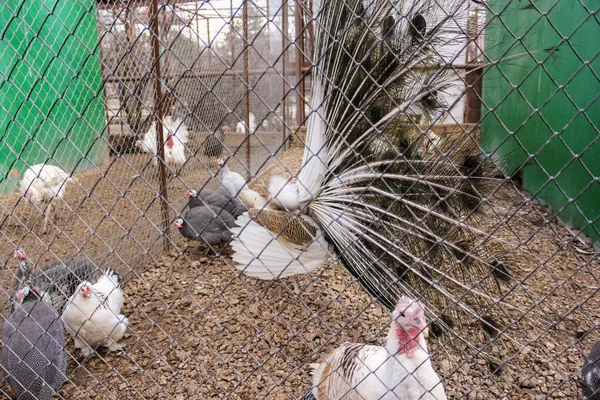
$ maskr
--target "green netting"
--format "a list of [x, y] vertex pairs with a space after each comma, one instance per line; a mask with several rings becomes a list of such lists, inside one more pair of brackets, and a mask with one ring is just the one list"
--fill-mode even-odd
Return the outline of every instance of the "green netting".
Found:
[[100, 161], [106, 154], [106, 144], [100, 139], [105, 125], [105, 114], [103, 105], [102, 74], [98, 53], [98, 36], [95, 1], [49, 0], [7, 0], [0, 9], [0, 134], [0, 172], [3, 178], [0, 184], [0, 192], [12, 189], [16, 177], [15, 170], [21, 172], [30, 165], [48, 161], [69, 171], [86, 168]]

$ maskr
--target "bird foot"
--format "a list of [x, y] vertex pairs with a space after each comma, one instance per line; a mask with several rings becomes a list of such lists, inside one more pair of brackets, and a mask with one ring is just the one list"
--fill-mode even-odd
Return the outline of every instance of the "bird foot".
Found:
[[298, 296], [302, 293], [301, 292], [296, 281], [294, 280], [292, 283], [293, 287], [293, 291], [296, 296]]
[[93, 353], [93, 349], [91, 347], [87, 346], [81, 348], [82, 357], [87, 358]]
[[109, 352], [113, 352], [120, 351], [122, 350], [122, 346], [119, 344], [114, 342], [107, 346]]

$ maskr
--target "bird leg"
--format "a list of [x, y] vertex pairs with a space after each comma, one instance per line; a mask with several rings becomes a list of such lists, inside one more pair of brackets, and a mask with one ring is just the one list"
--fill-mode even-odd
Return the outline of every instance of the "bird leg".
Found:
[[295, 295], [297, 296], [301, 295], [299, 294], [301, 293], [295, 278], [294, 276], [292, 279], [293, 290]]
[[48, 204], [46, 208], [43, 213], [45, 218], [44, 219], [44, 224], [42, 229], [42, 233], [45, 234], [47, 233], [47, 227], [49, 220], [49, 216], [52, 209], [52, 203], [53, 199], [51, 199], [48, 203]]
[[212, 252], [214, 254], [213, 250], [210, 245], [207, 245], [207, 248], [203, 256], [203, 257], [207, 258]]

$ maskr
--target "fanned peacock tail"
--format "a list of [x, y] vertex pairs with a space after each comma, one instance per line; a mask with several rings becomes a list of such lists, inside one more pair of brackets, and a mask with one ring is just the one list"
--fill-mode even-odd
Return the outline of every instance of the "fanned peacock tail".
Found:
[[417, 151], [415, 138], [416, 126], [427, 126], [438, 120], [445, 108], [439, 95], [455, 83], [458, 75], [447, 67], [451, 59], [441, 50], [460, 41], [461, 30], [457, 21], [465, 13], [463, 1], [395, 1], [331, 0], [315, 6], [317, 10], [312, 109], [308, 124], [308, 134], [303, 166], [298, 178], [301, 201], [308, 201], [309, 211], [334, 245], [342, 263], [370, 294], [392, 310], [401, 293], [417, 297], [424, 295], [429, 308], [437, 314], [448, 315], [460, 310], [475, 315], [474, 308], [495, 298], [500, 287], [495, 281], [490, 263], [502, 262], [504, 248], [485, 233], [470, 227], [466, 222], [477, 211], [483, 197], [496, 189], [499, 183], [489, 175], [494, 166], [480, 159], [478, 144], [471, 140], [458, 140], [442, 151], [435, 150], [425, 155]]

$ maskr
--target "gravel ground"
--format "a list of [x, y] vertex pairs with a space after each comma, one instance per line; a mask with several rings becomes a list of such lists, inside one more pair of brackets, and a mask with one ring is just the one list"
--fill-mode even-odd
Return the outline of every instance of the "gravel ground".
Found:
[[[158, 181], [155, 177], [130, 179], [148, 160], [144, 155], [130, 155], [76, 177], [81, 187], [68, 190], [65, 200], [73, 212], [62, 206], [56, 228], [46, 235], [31, 234], [22, 226], [29, 207], [15, 196], [5, 196], [1, 202], [2, 239], [0, 252], [13, 271], [15, 263], [9, 257], [15, 245], [22, 242], [31, 257], [39, 263], [74, 255], [79, 249], [94, 258], [100, 266], [115, 265], [127, 276], [123, 287], [127, 297], [124, 312], [129, 318], [130, 328], [123, 342], [124, 351], [83, 360], [70, 344], [69, 380], [60, 393], [66, 399], [85, 398], [266, 399], [292, 399], [301, 397], [310, 386], [307, 364], [318, 361], [345, 340], [384, 344], [390, 314], [372, 301], [338, 264], [331, 262], [308, 276], [300, 276], [276, 282], [262, 282], [239, 274], [227, 253], [216, 259], [201, 257], [203, 249], [172, 232], [173, 249], [162, 252], [158, 199], [153, 196]], [[573, 234], [555, 220], [547, 209], [527, 200], [516, 190], [495, 209], [488, 210], [481, 229], [511, 215], [497, 234], [507, 242], [530, 253], [516, 252], [509, 265], [516, 281], [508, 286], [508, 300], [518, 308], [508, 314], [513, 321], [505, 332], [510, 338], [486, 345], [487, 354], [503, 360], [502, 373], [492, 374], [486, 359], [455, 338], [429, 338], [434, 367], [444, 379], [448, 398], [483, 399], [574, 399], [579, 398], [578, 380], [583, 357], [600, 334], [594, 327], [600, 323], [598, 260], [592, 247], [573, 238]], [[197, 186], [211, 177], [208, 171], [197, 164], [187, 168], [169, 184], [174, 215], [185, 203], [184, 188]], [[298, 171], [303, 148], [292, 146], [279, 162], [272, 163], [265, 175]], [[464, 329], [460, 336], [479, 347], [487, 341], [481, 334]], [[4, 289], [12, 283], [12, 271], [3, 270]], [[292, 286], [294, 279], [301, 291], [295, 295]], [[259, 190], [264, 177], [252, 185]]]

